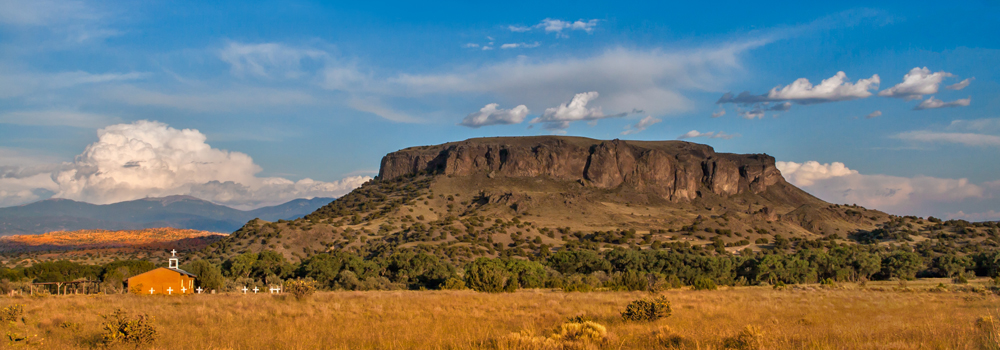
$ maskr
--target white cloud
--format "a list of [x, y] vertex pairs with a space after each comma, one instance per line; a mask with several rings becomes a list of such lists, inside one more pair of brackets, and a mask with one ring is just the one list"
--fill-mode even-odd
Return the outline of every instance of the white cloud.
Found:
[[[295, 198], [342, 195], [371, 178], [356, 176], [333, 182], [324, 182], [307, 179], [296, 181], [275, 177], [262, 178], [255, 175], [262, 170], [247, 154], [216, 149], [205, 143], [206, 137], [197, 130], [189, 129], [177, 130], [159, 122], [138, 121], [130, 124], [117, 124], [98, 130], [98, 140], [90, 145], [70, 163], [65, 163], [52, 173], [0, 178], [0, 191], [7, 191], [3, 201], [32, 200], [25, 190], [34, 191], [41, 190], [52, 191], [53, 197], [72, 199], [101, 204], [151, 197], [174, 195], [192, 195], [207, 200], [240, 208], [248, 208], [281, 203]], [[13, 181], [34, 182], [25, 184]]]
[[847, 168], [844, 163], [837, 162], [829, 163], [820, 163], [816, 161], [808, 161], [804, 163], [777, 161], [776, 166], [787, 181], [797, 186], [812, 186], [816, 181], [836, 177], [857, 174], [859, 172]]
[[830, 102], [866, 98], [872, 95], [870, 91], [878, 88], [881, 79], [877, 74], [867, 79], [861, 79], [854, 83], [849, 82], [844, 72], [840, 71], [830, 78], [824, 80], [818, 85], [814, 85], [806, 78], [800, 78], [786, 86], [778, 86], [771, 89], [766, 95], [753, 95], [748, 92], [744, 92], [734, 97], [732, 93], [727, 93], [718, 100], [718, 104], [727, 103], [748, 104], [764, 102], [778, 102], [789, 101], [801, 104], [808, 104]]
[[89, 113], [65, 110], [41, 110], [39, 111], [17, 111], [0, 114], [0, 123], [8, 124], [23, 125], [60, 126], [67, 126], [83, 128], [96, 128], [105, 126], [118, 121], [119, 119], [100, 114]]
[[536, 62], [524, 57], [463, 72], [422, 75], [403, 74], [389, 80], [390, 84], [412, 95], [449, 94], [455, 93], [492, 95], [501, 100], [521, 102], [536, 111], [561, 102], [566, 96], [582, 91], [601, 90], [603, 107], [614, 110], [642, 109], [651, 114], [659, 115], [690, 110], [692, 103], [680, 93], [687, 90], [710, 91], [721, 88], [721, 82], [728, 79], [728, 73], [740, 70], [737, 55], [753, 45], [747, 44], [686, 52], [638, 51], [623, 49], [608, 50], [596, 56], [585, 58], [570, 58]]
[[906, 177], [883, 175], [864, 175], [837, 162], [826, 164], [811, 161], [806, 163], [784, 162], [777, 162], [776, 165], [789, 182], [824, 200], [834, 203], [854, 204], [902, 215], [918, 215], [937, 211], [941, 203], [953, 203], [971, 199], [985, 198], [984, 188], [971, 183], [966, 179], [951, 179], [922, 176]]
[[969, 146], [983, 147], [990, 146], [995, 147], [1000, 146], [1000, 136], [974, 133], [943, 132], [927, 131], [910, 131], [897, 134], [892, 137], [908, 141], [932, 143], [954, 143]]
[[935, 98], [932, 96], [927, 99], [923, 101], [914, 108], [914, 110], [921, 110], [942, 108], [951, 107], [958, 107], [969, 106], [971, 102], [971, 97], [963, 99], [959, 99], [954, 101], [946, 102]]
[[483, 46], [482, 49], [484, 51], [493, 50], [493, 47], [491, 46]]
[[80, 71], [49, 73], [14, 72], [7, 70], [0, 70], [0, 98], [6, 98], [22, 96], [40, 92], [45, 92], [85, 85], [100, 84], [136, 80], [145, 78], [149, 74], [140, 72], [118, 73], [92, 73]]
[[479, 48], [480, 46], [479, 44], [473, 43], [468, 43], [462, 46], [465, 48]]
[[174, 94], [151, 90], [129, 85], [121, 85], [105, 89], [99, 93], [105, 99], [138, 106], [152, 106], [165, 107], [203, 112], [236, 111], [256, 110], [262, 107], [311, 105], [319, 102], [311, 93], [295, 90], [285, 90], [266, 88], [243, 87], [232, 89], [221, 89], [217, 91], [207, 91], [188, 93], [178, 93]]
[[623, 135], [628, 135], [637, 133], [643, 131], [652, 125], [660, 122], [663, 120], [650, 116], [646, 116], [637, 123], [621, 133]]
[[712, 113], [711, 116], [713, 118], [718, 118], [724, 116], [726, 113], [725, 109], [721, 109], [717, 111]]
[[960, 211], [953, 213], [947, 213], [945, 216], [946, 219], [961, 219], [971, 221], [993, 221], [1000, 220], [1000, 212], [993, 210], [983, 212], [971, 213], [966, 213], [960, 210]]
[[970, 85], [971, 81], [976, 79], [973, 76], [972, 78], [968, 78], [954, 84], [946, 86], [946, 89], [955, 90], [961, 90]]
[[700, 137], [711, 138], [724, 139], [728, 140], [739, 136], [739, 134], [726, 134], [722, 132], [709, 132], [701, 133], [696, 130], [692, 130], [678, 137], [678, 139], [686, 139]]
[[576, 21], [566, 21], [557, 19], [547, 18], [535, 25], [528, 27], [529, 26], [509, 25], [508, 29], [513, 32], [521, 33], [530, 31], [534, 29], [541, 29], [548, 33], [555, 33], [557, 37], [568, 37], [563, 31], [565, 30], [570, 31], [581, 30], [587, 33], [592, 33], [595, 28], [599, 24], [600, 20], [596, 19], [585, 20], [581, 19]]
[[499, 104], [492, 103], [485, 106], [477, 112], [467, 115], [459, 125], [465, 126], [473, 128], [478, 128], [483, 126], [503, 124], [504, 125], [521, 123], [525, 118], [529, 111], [525, 105], [519, 105], [511, 109], [498, 109]]
[[1000, 118], [983, 118], [985, 119], [965, 120], [953, 120], [946, 128], [947, 130], [960, 131], [972, 131], [992, 133], [1000, 133]]
[[[0, 25], [44, 30], [60, 36], [64, 36], [66, 40], [79, 43], [93, 39], [104, 38], [122, 34], [118, 31], [107, 27], [107, 14], [84, 1], [66, 0], [0, 0]], [[37, 41], [37, 37], [31, 39]]]
[[937, 94], [939, 85], [945, 77], [953, 77], [953, 74], [942, 71], [933, 73], [927, 68], [915, 67], [906, 74], [902, 82], [888, 89], [879, 92], [878, 96], [900, 98], [907, 100], [923, 99], [923, 95]]
[[327, 53], [320, 50], [305, 48], [296, 48], [278, 43], [266, 43], [250, 44], [231, 42], [219, 52], [219, 58], [230, 65], [232, 74], [238, 77], [253, 76], [261, 78], [297, 78], [303, 75], [300, 69], [304, 59], [322, 59], [328, 57]]
[[551, 108], [547, 108], [541, 116], [534, 119], [529, 123], [544, 123], [546, 128], [551, 130], [556, 129], [564, 129], [568, 127], [570, 122], [577, 121], [591, 121], [608, 118], [613, 118], [624, 117], [628, 113], [621, 113], [610, 115], [605, 115], [600, 106], [587, 108], [587, 104], [600, 95], [595, 90], [590, 92], [576, 93], [569, 103], [563, 103], [556, 107]]
[[866, 119], [871, 119], [879, 117], [883, 114], [882, 113], [881, 111], [875, 111], [865, 116]]
[[531, 43], [509, 43], [501, 45], [501, 49], [505, 49], [526, 48], [534, 48], [540, 46], [540, 43], [536, 41], [537, 42]]

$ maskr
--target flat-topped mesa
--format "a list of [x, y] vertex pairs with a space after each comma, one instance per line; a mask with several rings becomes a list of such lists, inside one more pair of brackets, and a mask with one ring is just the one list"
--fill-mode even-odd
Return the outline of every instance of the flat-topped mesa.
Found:
[[459, 176], [483, 174], [493, 177], [521, 178], [543, 176], [561, 180], [584, 180], [594, 187], [612, 189], [625, 185], [644, 192], [653, 193], [672, 201], [684, 201], [696, 198], [702, 187], [724, 197], [746, 192], [759, 193], [776, 184], [785, 183], [772, 157], [764, 154], [742, 154], [717, 153], [710, 146], [681, 141], [632, 141], [618, 140], [604, 141], [578, 137], [540, 136], [536, 137], [513, 137], [479, 138], [433, 146], [412, 147], [388, 154], [382, 159], [379, 179], [390, 179], [421, 172]]

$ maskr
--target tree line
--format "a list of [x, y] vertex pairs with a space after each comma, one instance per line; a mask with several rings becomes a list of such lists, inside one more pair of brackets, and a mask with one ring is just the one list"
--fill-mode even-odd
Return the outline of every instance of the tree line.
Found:
[[[1000, 251], [988, 251], [971, 254], [933, 254], [904, 246], [841, 245], [826, 249], [802, 249], [793, 253], [776, 250], [753, 252], [746, 250], [737, 254], [712, 254], [681, 249], [662, 250], [618, 248], [602, 251], [586, 249], [566, 249], [530, 259], [509, 256], [481, 257], [459, 267], [430, 253], [405, 248], [388, 254], [367, 257], [344, 251], [315, 254], [295, 264], [273, 250], [240, 254], [218, 264], [205, 260], [194, 260], [180, 267], [198, 276], [196, 283], [203, 288], [223, 291], [255, 286], [277, 285], [288, 279], [306, 279], [314, 281], [319, 288], [329, 290], [364, 290], [468, 288], [491, 292], [511, 291], [520, 288], [557, 288], [583, 291], [596, 289], [637, 290], [691, 286], [786, 284], [945, 277], [998, 276], [1000, 272]], [[84, 265], [67, 261], [41, 262], [28, 267], [0, 269], [2, 280], [45, 282], [84, 279], [99, 280], [113, 288], [123, 288], [126, 278], [154, 269], [158, 265], [146, 260], [123, 260], [101, 265]]]

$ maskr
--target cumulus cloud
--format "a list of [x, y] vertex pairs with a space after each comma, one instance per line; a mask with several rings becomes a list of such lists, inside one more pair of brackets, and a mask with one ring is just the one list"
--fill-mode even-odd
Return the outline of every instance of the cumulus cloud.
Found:
[[477, 112], [467, 115], [459, 125], [475, 128], [491, 125], [498, 125], [517, 124], [522, 122], [525, 118], [529, 111], [525, 105], [519, 105], [511, 109], [498, 109], [499, 104], [492, 103], [485, 106]]
[[1000, 146], [1000, 136], [974, 133], [945, 132], [927, 131], [910, 131], [897, 134], [892, 137], [906, 141], [930, 143], [948, 143], [961, 144], [966, 146], [987, 147], [996, 147]]
[[511, 43], [503, 44], [501, 45], [501, 49], [505, 49], [526, 48], [534, 48], [540, 46], [540, 43], [536, 41], [537, 42], [531, 43]]
[[844, 164], [837, 162], [823, 164], [813, 161], [803, 163], [787, 162], [775, 162], [778, 168], [787, 181], [824, 200], [835, 203], [857, 204], [902, 215], [924, 215], [938, 211], [941, 203], [954, 203], [972, 199], [981, 199], [987, 195], [983, 187], [971, 183], [966, 179], [952, 179], [923, 176], [907, 177], [884, 175], [867, 175], [848, 168]]
[[598, 24], [600, 20], [596, 19], [584, 20], [582, 19], [574, 21], [566, 21], [558, 19], [546, 18], [539, 23], [533, 26], [509, 25], [508, 29], [513, 32], [527, 32], [535, 29], [539, 29], [543, 30], [547, 33], [555, 33], [557, 37], [569, 37], [562, 31], [571, 31], [580, 30], [591, 34]]
[[955, 90], [961, 90], [970, 85], [971, 81], [976, 79], [973, 77], [971, 77], [954, 84], [946, 86], [946, 89]]
[[637, 133], [643, 131], [652, 125], [661, 122], [662, 120], [651, 116], [647, 116], [642, 118], [639, 122], [631, 126], [620, 134], [624, 135], [628, 135]]
[[817, 180], [823, 180], [828, 178], [858, 174], [858, 172], [847, 168], [845, 164], [840, 162], [826, 163], [820, 163], [816, 161], [809, 161], [801, 163], [777, 161], [776, 166], [787, 181], [797, 186], [809, 186], [814, 185]]
[[678, 139], [687, 139], [699, 137], [725, 139], [727, 140], [739, 136], [739, 134], [726, 134], [722, 132], [709, 132], [701, 133], [696, 130], [692, 130], [678, 137]]
[[879, 92], [878, 96], [900, 98], [907, 100], [923, 99], [923, 95], [937, 94], [939, 85], [945, 77], [953, 77], [953, 74], [942, 71], [933, 73], [927, 68], [915, 67], [906, 74], [902, 82], [888, 89]]
[[193, 195], [202, 199], [243, 209], [276, 204], [297, 198], [323, 196], [340, 196], [371, 178], [356, 176], [333, 182], [324, 182], [307, 179], [296, 181], [275, 177], [256, 177], [262, 169], [246, 154], [213, 148], [207, 144], [205, 135], [194, 129], [177, 130], [159, 122], [139, 121], [133, 123], [112, 125], [98, 130], [98, 141], [91, 144], [72, 162], [62, 164], [52, 173], [0, 178], [0, 190], [7, 191], [7, 198], [26, 199], [24, 189], [32, 185], [12, 183], [13, 180], [30, 181], [42, 181], [37, 175], [44, 175], [52, 183], [35, 183], [33, 190], [49, 190], [52, 196], [101, 204], [151, 197], [174, 195]]
[[747, 104], [766, 102], [783, 102], [788, 101], [800, 104], [810, 104], [866, 98], [872, 95], [872, 91], [878, 88], [881, 79], [877, 74], [867, 79], [861, 79], [854, 83], [849, 82], [845, 73], [840, 71], [830, 78], [824, 80], [818, 85], [814, 85], [806, 78], [799, 78], [789, 85], [773, 87], [768, 93], [761, 95], [754, 95], [747, 91], [735, 96], [731, 93], [724, 94], [716, 103], [721, 104], [726, 103]]
[[718, 118], [724, 116], [726, 113], [725, 109], [721, 109], [717, 111], [712, 113], [711, 116], [713, 118]]
[[932, 96], [927, 99], [923, 101], [914, 108], [914, 110], [921, 110], [942, 108], [951, 107], [960, 107], [969, 106], [971, 102], [971, 97], [963, 99], [959, 99], [954, 101], [946, 102], [935, 98]]
[[875, 111], [865, 116], [866, 119], [871, 119], [879, 117], [883, 114], [882, 113], [881, 111]]
[[568, 127], [570, 122], [577, 121], [593, 121], [601, 119], [625, 117], [628, 113], [621, 113], [609, 115], [605, 115], [600, 106], [587, 108], [588, 103], [599, 96], [598, 92], [593, 91], [576, 94], [568, 103], [563, 103], [556, 107], [546, 109], [542, 115], [532, 120], [531, 123], [544, 123], [544, 127], [551, 130], [564, 129]]
[[303, 73], [300, 69], [303, 60], [308, 59], [316, 60], [327, 57], [327, 53], [320, 50], [304, 48], [297, 48], [278, 43], [264, 43], [250, 44], [231, 42], [219, 52], [219, 58], [230, 65], [232, 74], [238, 77], [253, 76], [261, 78], [299, 78]]

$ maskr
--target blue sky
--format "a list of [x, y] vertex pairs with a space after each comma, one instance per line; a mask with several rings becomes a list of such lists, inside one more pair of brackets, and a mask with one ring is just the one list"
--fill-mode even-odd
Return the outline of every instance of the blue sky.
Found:
[[[0, 1], [0, 206], [20, 204], [54, 196], [97, 203], [185, 193], [245, 209], [299, 197], [340, 195], [376, 173], [381, 155], [402, 148], [485, 136], [565, 134], [603, 139], [684, 140], [709, 144], [721, 152], [773, 154], [790, 181], [830, 202], [862, 204], [898, 214], [932, 215], [977, 220], [1000, 219], [1000, 93], [1000, 5], [996, 1], [867, 3], [854, 2], [613, 3], [455, 3], [180, 2]], [[817, 86], [843, 72], [842, 82]]]

